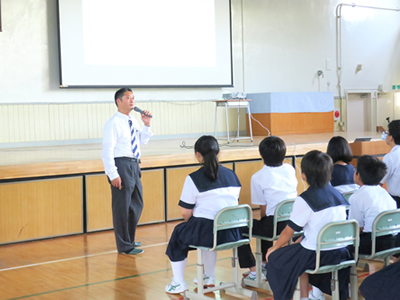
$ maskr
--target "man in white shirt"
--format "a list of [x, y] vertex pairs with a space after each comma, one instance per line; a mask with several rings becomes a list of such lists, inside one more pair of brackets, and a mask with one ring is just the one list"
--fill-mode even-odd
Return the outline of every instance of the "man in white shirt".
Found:
[[143, 250], [138, 248], [141, 244], [140, 242], [135, 242], [135, 232], [143, 207], [142, 186], [140, 178], [141, 176], [141, 171], [139, 166], [141, 153], [140, 148], [140, 144], [147, 144], [152, 134], [150, 129], [151, 114], [148, 110], [141, 114], [141, 119], [145, 126], [141, 129], [136, 119], [130, 117], [130, 112], [134, 108], [135, 102], [134, 96], [132, 90], [128, 88], [121, 88], [115, 94], [115, 102], [119, 111], [105, 124], [104, 130], [102, 158], [106, 173], [111, 185], [113, 222], [117, 248], [119, 253], [130, 254], [138, 254], [143, 253]]

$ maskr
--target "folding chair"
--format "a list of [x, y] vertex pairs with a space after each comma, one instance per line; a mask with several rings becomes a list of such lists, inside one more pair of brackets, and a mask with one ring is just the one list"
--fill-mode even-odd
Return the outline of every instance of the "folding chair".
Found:
[[[256, 259], [256, 280], [254, 281], [244, 278], [242, 280], [242, 286], [250, 286], [266, 290], [271, 291], [270, 285], [267, 281], [263, 282], [261, 277], [262, 271], [262, 258], [261, 241], [263, 240], [272, 242], [278, 240], [279, 236], [278, 231], [278, 223], [284, 221], [290, 220], [290, 215], [293, 209], [294, 199], [287, 199], [278, 204], [275, 210], [274, 215], [273, 229], [273, 233], [272, 237], [269, 237], [254, 235], [251, 237], [256, 238], [256, 251], [255, 255]], [[300, 232], [299, 233], [295, 233], [295, 235], [299, 235], [303, 233]]]
[[376, 252], [376, 240], [378, 236], [392, 235], [400, 233], [400, 209], [396, 209], [394, 210], [384, 211], [377, 216], [374, 221], [372, 227], [372, 231], [371, 235], [372, 243], [371, 255], [359, 254], [360, 260], [358, 266], [367, 271], [366, 265], [367, 267], [368, 263], [361, 262], [361, 260], [384, 260], [384, 266], [390, 265], [390, 257], [395, 254], [400, 253], [400, 247], [397, 247]]
[[[245, 205], [234, 206], [225, 208], [218, 212], [214, 220], [214, 226], [213, 233], [214, 235], [212, 248], [203, 247], [194, 245], [189, 246], [197, 249], [197, 276], [198, 284], [197, 293], [190, 291], [185, 291], [184, 295], [184, 299], [201, 299], [208, 300], [211, 299], [203, 294], [221, 290], [226, 290], [237, 294], [241, 294], [252, 298], [250, 300], [257, 300], [257, 293], [254, 291], [243, 289], [240, 284], [237, 248], [245, 244], [249, 244], [251, 239], [252, 223], [252, 211], [249, 205], [245, 204]], [[218, 251], [227, 250], [232, 248], [233, 254], [232, 260], [233, 274], [233, 282], [227, 283], [221, 283], [220, 286], [204, 289], [203, 284], [203, 280], [204, 266], [202, 256], [202, 251]], [[249, 238], [245, 238], [237, 241], [222, 244], [218, 244], [217, 235], [218, 231], [235, 228], [240, 228], [242, 227], [248, 227], [250, 233]]]
[[[339, 300], [339, 285], [338, 270], [352, 266], [350, 280], [352, 300], [358, 300], [358, 282], [356, 264], [358, 258], [359, 238], [359, 226], [356, 220], [346, 220], [348, 221], [331, 222], [324, 226], [320, 231], [317, 238], [316, 259], [316, 266], [314, 270], [307, 270], [304, 272], [311, 274], [332, 273], [332, 281], [331, 285], [332, 289], [332, 300]], [[320, 257], [322, 249], [328, 249], [339, 246], [344, 247], [349, 245], [354, 245], [355, 249], [354, 259], [347, 260], [335, 265], [320, 266]], [[300, 292], [300, 279], [297, 284], [296, 289], [293, 296], [293, 300], [300, 300], [301, 295]]]

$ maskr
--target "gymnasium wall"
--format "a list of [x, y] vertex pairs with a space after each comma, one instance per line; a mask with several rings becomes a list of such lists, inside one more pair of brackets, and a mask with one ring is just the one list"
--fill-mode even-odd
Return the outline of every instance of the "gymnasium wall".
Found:
[[[338, 97], [336, 66], [336, 39], [335, 8], [340, 3], [351, 3], [355, 1], [279, 0], [232, 0], [232, 23], [234, 88], [135, 88], [135, 94], [139, 107], [152, 110], [154, 114], [153, 129], [158, 138], [187, 135], [196, 136], [214, 131], [214, 105], [211, 100], [220, 98], [223, 92], [249, 92], [332, 91]], [[113, 100], [114, 89], [59, 89], [59, 76], [57, 14], [56, 0], [1, 0], [3, 30], [0, 34], [0, 143], [22, 146], [26, 143], [57, 143], [74, 140], [100, 140], [104, 123], [115, 111]], [[342, 12], [342, 97], [350, 89], [377, 91], [380, 84], [384, 92], [391, 92], [392, 85], [400, 84], [400, 56], [399, 41], [400, 23], [399, 12], [343, 7]], [[378, 126], [397, 102], [390, 96], [389, 101], [380, 101], [376, 117]], [[395, 8], [400, 6], [400, 0], [365, 0], [355, 4]], [[218, 115], [218, 130], [222, 135], [226, 130], [223, 110]], [[245, 131], [245, 114], [241, 111], [241, 131]], [[233, 132], [236, 128], [236, 122], [231, 122], [229, 130]], [[323, 70], [324, 77], [318, 77], [317, 70]], [[237, 112], [231, 111], [230, 116], [235, 119]], [[362, 65], [362, 70], [356, 71], [357, 65]], [[340, 101], [335, 99], [335, 106], [340, 106]], [[342, 106], [344, 116], [346, 105]], [[392, 118], [396, 117], [394, 110]]]

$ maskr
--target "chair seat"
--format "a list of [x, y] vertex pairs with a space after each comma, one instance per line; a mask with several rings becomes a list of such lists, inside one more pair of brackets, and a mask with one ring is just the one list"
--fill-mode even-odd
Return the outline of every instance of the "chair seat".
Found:
[[[217, 245], [214, 251], [218, 251], [227, 250], [239, 247], [243, 245], [251, 243], [249, 239], [242, 239], [234, 242], [230, 242], [219, 245]], [[204, 250], [208, 251], [213, 248], [208, 247], [191, 245], [188, 247], [192, 248]]]
[[384, 259], [389, 256], [400, 253], [400, 247], [395, 247], [397, 248], [393, 248], [377, 252], [373, 256], [369, 254], [359, 254], [359, 258], [362, 259]]
[[315, 270], [307, 270], [304, 272], [311, 274], [332, 273], [331, 272], [345, 268], [352, 266], [356, 264], [356, 261], [354, 260], [350, 260], [341, 263], [337, 265], [329, 265], [320, 267], [318, 271], [316, 272], [313, 271]]

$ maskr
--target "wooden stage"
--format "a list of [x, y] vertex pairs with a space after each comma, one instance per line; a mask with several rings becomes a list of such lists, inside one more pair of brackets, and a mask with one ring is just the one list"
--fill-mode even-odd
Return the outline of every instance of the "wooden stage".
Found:
[[[181, 148], [182, 140], [153, 141], [143, 148], [142, 162], [145, 208], [138, 229], [136, 234], [143, 245], [144, 254], [136, 256], [121, 255], [117, 254], [112, 230], [110, 192], [103, 170], [100, 144], [12, 149], [0, 149], [0, 245], [0, 293], [0, 299], [182, 299], [182, 296], [169, 296], [164, 293], [165, 285], [169, 283], [172, 276], [168, 259], [165, 254], [166, 245], [173, 229], [180, 217], [178, 203], [184, 179], [189, 173], [198, 168], [192, 149]], [[223, 164], [235, 170], [243, 185], [240, 199], [241, 203], [250, 203], [250, 177], [263, 166], [258, 153], [258, 145], [263, 137], [255, 137], [254, 143], [244, 140], [227, 145], [225, 140], [220, 139], [221, 149], [220, 158]], [[326, 151], [327, 142], [333, 135], [340, 135], [352, 142], [355, 138], [369, 136], [380, 141], [380, 134], [368, 132], [358, 133], [341, 133], [282, 136], [287, 145], [287, 162], [299, 167], [301, 156], [311, 149]], [[232, 275], [228, 250], [218, 254], [216, 275], [218, 281], [230, 281]], [[196, 287], [191, 281], [196, 275], [196, 253], [190, 253], [185, 277], [191, 290]], [[215, 299], [240, 299], [227, 294], [216, 293], [208, 295]], [[259, 299], [273, 299], [269, 292], [258, 291]], [[306, 188], [299, 178], [298, 191], [302, 192]], [[359, 283], [369, 273], [359, 271]], [[196, 139], [185, 139], [186, 146], [192, 146]], [[258, 210], [253, 212], [258, 218]], [[297, 167], [298, 179], [300, 173]]]

